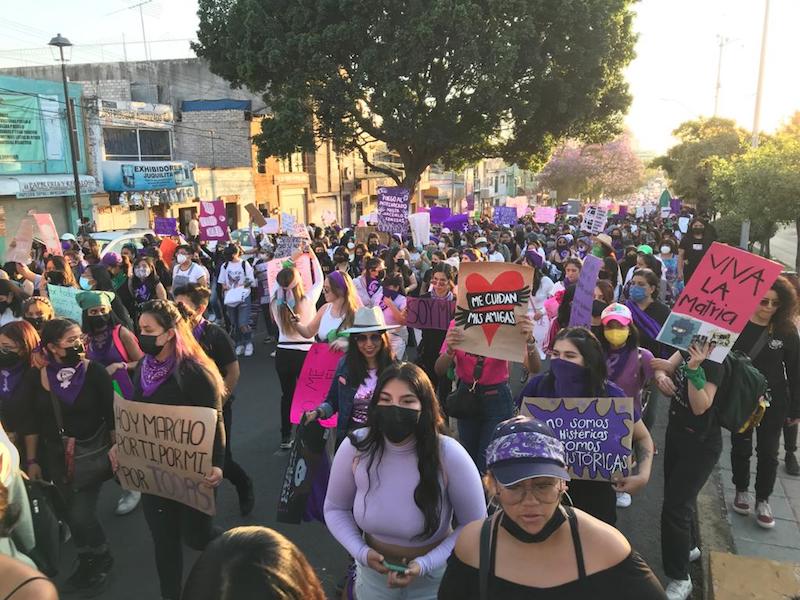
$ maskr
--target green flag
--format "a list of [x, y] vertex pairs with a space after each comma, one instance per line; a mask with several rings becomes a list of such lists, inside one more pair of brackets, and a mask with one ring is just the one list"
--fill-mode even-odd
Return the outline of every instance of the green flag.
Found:
[[671, 196], [668, 190], [666, 188], [662, 193], [659, 200], [659, 206], [662, 208], [669, 207], [670, 205]]

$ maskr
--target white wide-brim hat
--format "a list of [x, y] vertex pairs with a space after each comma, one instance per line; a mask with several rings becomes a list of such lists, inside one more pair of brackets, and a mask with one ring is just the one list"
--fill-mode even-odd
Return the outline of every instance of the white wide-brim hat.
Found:
[[353, 334], [386, 331], [402, 327], [399, 325], [387, 325], [380, 307], [361, 307], [356, 312], [353, 326], [343, 331], [343, 333]]

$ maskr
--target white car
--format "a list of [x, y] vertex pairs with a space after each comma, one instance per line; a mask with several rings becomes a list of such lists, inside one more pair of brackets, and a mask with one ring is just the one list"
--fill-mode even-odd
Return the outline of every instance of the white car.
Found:
[[143, 241], [146, 234], [155, 235], [152, 229], [124, 229], [122, 230], [114, 230], [95, 232], [91, 234], [91, 237], [96, 240], [100, 248], [100, 255], [101, 257], [108, 253], [113, 252], [120, 254], [123, 247], [128, 244], [134, 244], [138, 250], [144, 247]]

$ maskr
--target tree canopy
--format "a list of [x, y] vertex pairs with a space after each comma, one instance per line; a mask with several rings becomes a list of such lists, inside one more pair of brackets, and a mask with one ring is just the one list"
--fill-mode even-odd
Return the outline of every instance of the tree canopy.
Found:
[[[630, 99], [623, 71], [633, 57], [635, 38], [631, 31], [633, 0], [403, 0], [199, 0], [199, 42], [193, 46], [197, 54], [209, 61], [211, 70], [235, 85], [262, 94], [271, 114], [262, 121], [262, 132], [253, 139], [261, 156], [284, 155], [329, 139], [338, 151], [358, 151], [368, 165], [412, 190], [426, 167], [437, 162], [450, 169], [489, 156], [526, 166], [543, 163], [556, 143], [565, 137], [592, 142], [606, 141], [618, 133]], [[405, 172], [370, 163], [366, 146], [374, 140], [382, 142], [400, 155]]]

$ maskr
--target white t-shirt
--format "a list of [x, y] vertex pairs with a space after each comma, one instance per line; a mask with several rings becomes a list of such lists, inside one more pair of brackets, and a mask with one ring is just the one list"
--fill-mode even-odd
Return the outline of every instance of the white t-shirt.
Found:
[[173, 270], [173, 280], [172, 289], [177, 289], [191, 283], [196, 283], [204, 276], [208, 282], [208, 275], [206, 269], [193, 261], [189, 269], [185, 271], [181, 270], [181, 266], [176, 264]]
[[489, 254], [489, 259], [488, 257], [489, 262], [505, 262], [505, 258], [504, 258], [503, 254], [496, 250], [495, 251]]

